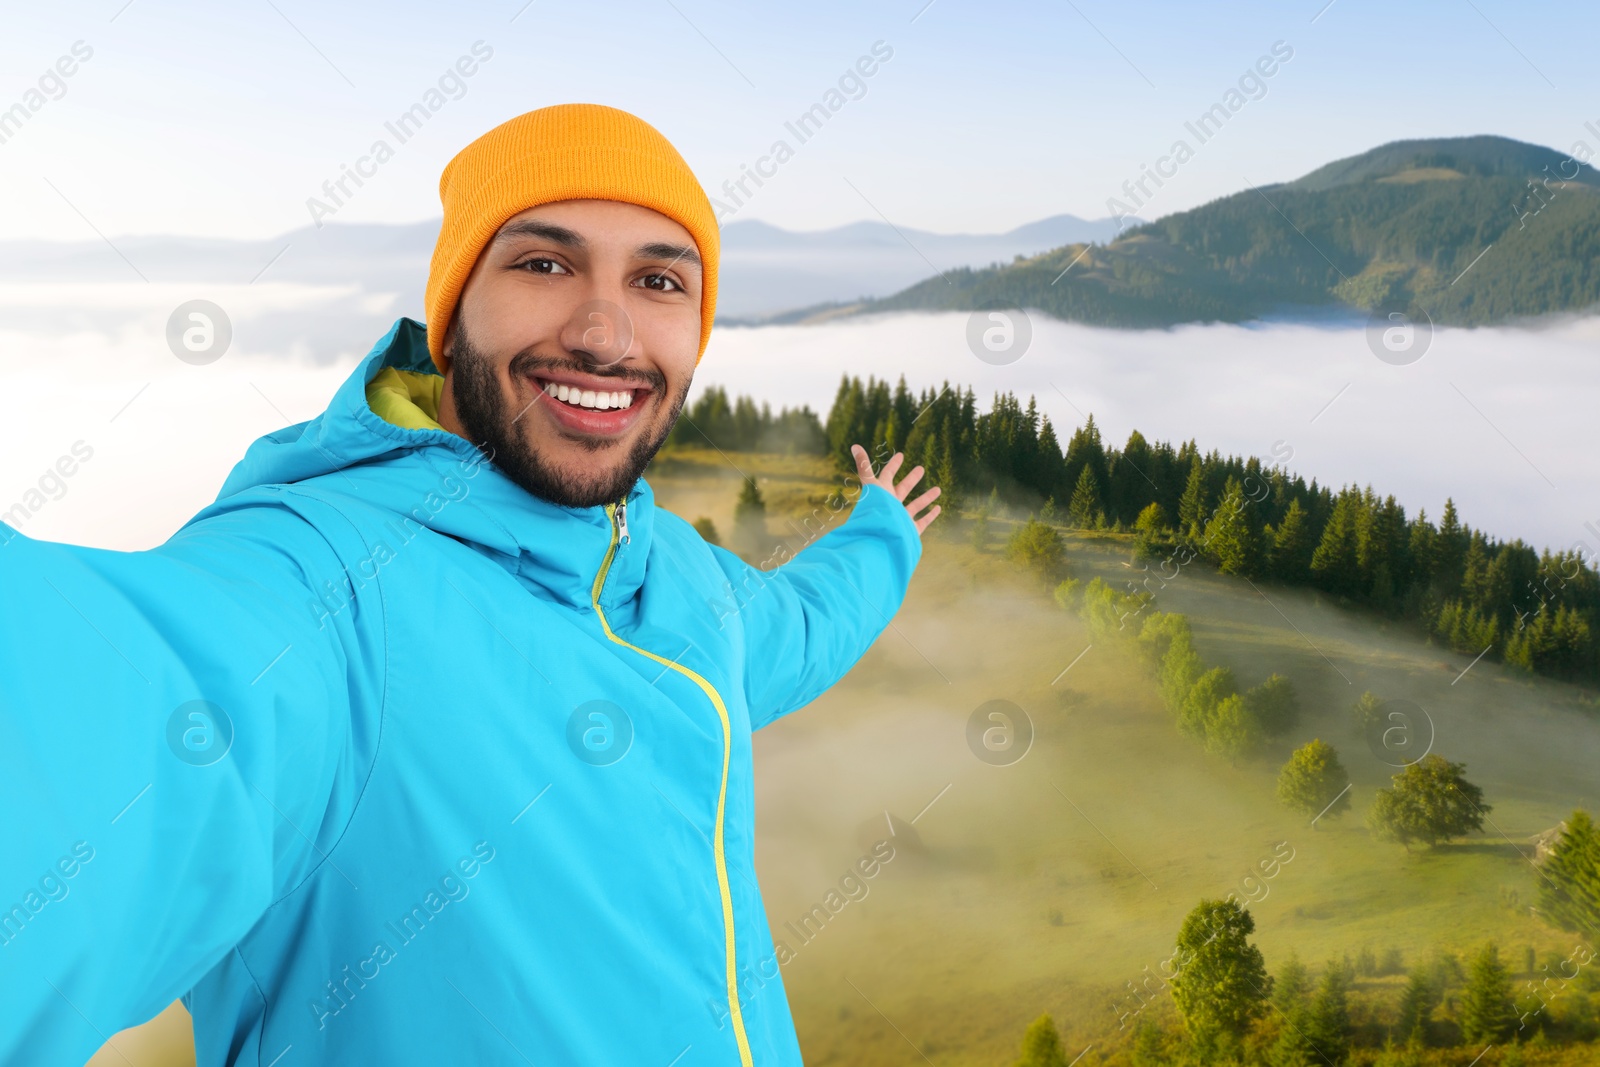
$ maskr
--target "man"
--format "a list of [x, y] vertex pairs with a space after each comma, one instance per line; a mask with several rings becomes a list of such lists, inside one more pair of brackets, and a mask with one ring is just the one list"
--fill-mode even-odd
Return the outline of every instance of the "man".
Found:
[[0, 719], [7, 769], [0, 783], [8, 826], [0, 869], [0, 1063], [78, 1064], [116, 1030], [147, 1019], [180, 994], [193, 1015], [199, 1064], [795, 1064], [801, 1062], [753, 869], [751, 732], [816, 698], [860, 657], [898, 609], [936, 507], [934, 488], [906, 501], [922, 469], [898, 479], [898, 454], [877, 473], [857, 446], [861, 493], [850, 517], [774, 571], [754, 569], [656, 506], [641, 473], [675, 422], [713, 324], [719, 234], [707, 198], [676, 151], [649, 125], [616, 109], [571, 104], [527, 113], [485, 134], [453, 159], [440, 179], [444, 218], [426, 289], [427, 326], [400, 318], [317, 418], [257, 440], [211, 504], [156, 550], [125, 554], [36, 542], [0, 525]]

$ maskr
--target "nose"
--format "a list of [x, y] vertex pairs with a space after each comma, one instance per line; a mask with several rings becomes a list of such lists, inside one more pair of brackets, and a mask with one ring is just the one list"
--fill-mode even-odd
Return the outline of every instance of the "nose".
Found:
[[631, 355], [638, 355], [633, 321], [623, 306], [604, 295], [594, 295], [575, 307], [562, 329], [560, 339], [563, 347], [570, 353], [596, 367], [609, 366], [620, 363]]

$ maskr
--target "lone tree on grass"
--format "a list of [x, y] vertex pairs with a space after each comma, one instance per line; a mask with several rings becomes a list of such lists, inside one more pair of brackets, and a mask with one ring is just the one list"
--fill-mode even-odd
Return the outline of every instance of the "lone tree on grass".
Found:
[[1371, 690], [1363, 692], [1350, 709], [1352, 720], [1358, 732], [1364, 734], [1373, 729], [1380, 723], [1381, 718], [1379, 710], [1383, 701]]
[[1136, 558], [1145, 559], [1153, 558], [1159, 554], [1159, 548], [1165, 541], [1168, 535], [1168, 520], [1165, 512], [1159, 503], [1152, 502], [1139, 513], [1134, 522]]
[[1015, 1067], [1068, 1067], [1058, 1032], [1050, 1015], [1046, 1013], [1035, 1020], [1024, 1034], [1020, 1058], [1015, 1062]]
[[747, 476], [743, 481], [734, 512], [734, 539], [736, 547], [746, 552], [759, 552], [764, 548], [768, 535], [766, 523], [766, 504], [755, 479]]
[[1280, 772], [1277, 784], [1277, 794], [1279, 801], [1292, 810], [1308, 816], [1326, 815], [1334, 818], [1351, 807], [1348, 794], [1349, 778], [1333, 747], [1318, 738], [1296, 749]]
[[1185, 918], [1176, 941], [1180, 966], [1171, 984], [1174, 1001], [1189, 1033], [1202, 1057], [1228, 1046], [1237, 1047], [1253, 1022], [1264, 1014], [1273, 981], [1267, 973], [1260, 950], [1248, 941], [1255, 924], [1251, 914], [1236, 901], [1203, 899]]
[[1413, 841], [1432, 846], [1481, 829], [1484, 817], [1493, 808], [1482, 800], [1482, 790], [1463, 779], [1465, 765], [1451, 762], [1436, 754], [1431, 754], [1411, 764], [1393, 778], [1394, 786], [1379, 790], [1367, 817], [1367, 825], [1377, 837], [1403, 844], [1409, 852]]
[[1007, 544], [1007, 556], [1015, 561], [1035, 568], [1048, 575], [1055, 575], [1060, 569], [1064, 552], [1063, 542], [1058, 531], [1050, 524], [1034, 519], [1030, 519], [1014, 531]]

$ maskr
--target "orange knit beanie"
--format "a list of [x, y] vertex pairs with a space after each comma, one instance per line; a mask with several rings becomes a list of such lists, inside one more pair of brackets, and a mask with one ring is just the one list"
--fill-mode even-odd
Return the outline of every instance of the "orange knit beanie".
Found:
[[632, 203], [655, 210], [681, 224], [693, 236], [703, 267], [699, 356], [703, 357], [714, 319], [720, 239], [717, 221], [705, 192], [681, 156], [659, 132], [638, 117], [614, 108], [590, 104], [563, 104], [526, 112], [488, 131], [459, 152], [444, 169], [439, 183], [444, 219], [431, 261], [425, 296], [430, 355], [441, 372], [445, 371], [444, 337], [465, 284], [484, 246], [510, 217], [541, 204], [570, 199], [601, 199]]

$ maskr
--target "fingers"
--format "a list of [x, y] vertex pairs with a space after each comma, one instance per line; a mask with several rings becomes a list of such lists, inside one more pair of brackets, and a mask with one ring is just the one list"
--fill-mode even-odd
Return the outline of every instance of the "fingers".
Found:
[[894, 490], [896, 497], [903, 501], [920, 480], [925, 472], [923, 467], [919, 465], [911, 470]]
[[884, 465], [879, 477], [879, 483], [886, 488], [892, 488], [894, 478], [904, 461], [904, 453], [896, 452]]
[[941, 494], [941, 488], [933, 487], [921, 494], [905, 506], [907, 510], [914, 519], [926, 507]]
[[851, 452], [855, 459], [858, 476], [863, 485], [876, 481], [867, 452], [860, 444], [852, 444]]
[[915, 520], [915, 525], [918, 531], [919, 535], [924, 532], [931, 523], [938, 517], [941, 512], [941, 506], [935, 505], [927, 514], [920, 519]]

